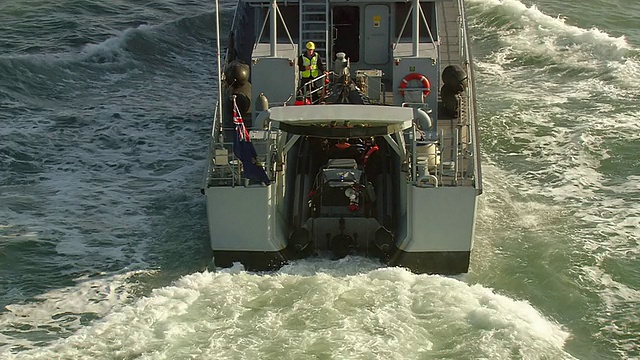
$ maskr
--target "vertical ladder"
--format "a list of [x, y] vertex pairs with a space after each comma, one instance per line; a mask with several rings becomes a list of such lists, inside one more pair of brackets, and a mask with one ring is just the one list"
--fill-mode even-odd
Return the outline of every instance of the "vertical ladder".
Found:
[[300, 0], [300, 40], [299, 49], [305, 49], [307, 41], [314, 41], [316, 48], [316, 52], [319, 52], [326, 62], [330, 55], [327, 51], [329, 28], [328, 16], [329, 12], [329, 0]]

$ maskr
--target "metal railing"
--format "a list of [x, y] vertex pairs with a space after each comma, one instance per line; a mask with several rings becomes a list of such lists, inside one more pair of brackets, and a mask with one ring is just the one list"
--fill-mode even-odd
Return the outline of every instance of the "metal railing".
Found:
[[326, 73], [328, 74], [323, 74], [303, 84], [302, 85], [299, 90], [300, 96], [305, 100], [309, 100], [313, 104], [318, 104], [325, 100], [330, 94], [331, 83], [329, 78], [330, 73]]

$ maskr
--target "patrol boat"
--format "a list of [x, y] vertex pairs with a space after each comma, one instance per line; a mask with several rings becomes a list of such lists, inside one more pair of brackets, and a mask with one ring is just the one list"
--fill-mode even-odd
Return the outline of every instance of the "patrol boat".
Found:
[[[225, 59], [219, 61], [219, 96], [212, 127], [204, 186], [211, 245], [216, 267], [227, 267], [237, 262], [252, 271], [274, 270], [293, 260], [317, 256], [338, 259], [348, 255], [378, 258], [384, 265], [405, 267], [416, 273], [458, 274], [468, 272], [473, 242], [477, 203], [482, 187], [472, 62], [463, 0], [239, 0], [227, 42]], [[316, 59], [299, 68], [298, 57], [309, 46], [325, 60], [326, 72], [320, 72]], [[303, 84], [300, 79], [309, 77], [309, 69], [314, 80]]]

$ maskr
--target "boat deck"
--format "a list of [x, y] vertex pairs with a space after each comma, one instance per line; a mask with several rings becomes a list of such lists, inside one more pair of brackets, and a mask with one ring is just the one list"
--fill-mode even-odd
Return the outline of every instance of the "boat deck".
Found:
[[[442, 169], [442, 186], [474, 186], [474, 181], [471, 176], [473, 173], [472, 162], [469, 156], [470, 138], [470, 125], [467, 120], [467, 100], [466, 96], [461, 96], [460, 112], [458, 117], [448, 117], [438, 111], [437, 126], [438, 132], [442, 131], [441, 160], [443, 164], [452, 164], [457, 152], [459, 163], [458, 169], [447, 169], [445, 165]], [[458, 1], [450, 2], [436, 2], [437, 15], [440, 20], [439, 27], [439, 50], [440, 68], [443, 69], [449, 65], [462, 63], [463, 48], [460, 39], [460, 25], [462, 19]], [[393, 91], [384, 91], [383, 104], [393, 104]], [[391, 89], [391, 84], [385, 84], [385, 89]], [[439, 89], [432, 89], [437, 92], [439, 98]], [[456, 140], [456, 131], [458, 135]]]
[[[429, 174], [438, 176], [441, 186], [474, 186], [473, 149], [475, 145], [471, 143], [472, 125], [468, 120], [467, 108], [468, 94], [461, 94], [460, 99], [460, 113], [454, 117], [443, 115], [444, 111], [436, 111], [437, 115], [436, 123], [438, 139], [429, 140], [438, 143], [440, 162], [440, 166], [429, 168]], [[465, 34], [460, 30], [463, 23], [463, 12], [459, 7], [462, 3], [458, 1], [436, 1], [435, 7], [439, 21], [438, 29], [439, 59], [441, 70], [449, 65], [456, 64], [460, 65], [467, 56], [463, 52], [465, 48], [461, 37]], [[387, 80], [382, 80], [383, 85], [379, 103], [389, 105], [394, 104], [394, 92], [389, 90], [393, 89], [392, 84]], [[439, 89], [432, 89], [432, 96], [438, 96], [438, 104], [441, 104]], [[261, 143], [255, 146], [260, 147]]]

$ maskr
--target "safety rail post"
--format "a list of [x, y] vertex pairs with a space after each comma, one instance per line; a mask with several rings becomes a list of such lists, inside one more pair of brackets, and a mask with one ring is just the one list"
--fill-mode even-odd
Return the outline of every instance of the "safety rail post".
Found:
[[412, 130], [409, 135], [410, 136], [411, 148], [411, 181], [416, 183], [417, 179], [417, 170], [416, 147], [416, 125], [417, 124], [413, 123]]
[[[444, 171], [444, 159], [442, 155], [443, 155], [445, 150], [444, 139], [444, 130], [441, 129], [439, 135], [439, 141], [441, 145], [442, 143], [441, 150], [441, 160], [437, 167], [439, 170], [440, 178], [442, 175]], [[442, 182], [442, 178], [441, 178], [440, 179], [441, 184]]]
[[453, 182], [454, 186], [458, 186], [458, 179], [459, 159], [459, 129], [456, 128], [454, 134], [454, 168], [453, 175], [454, 179]]

